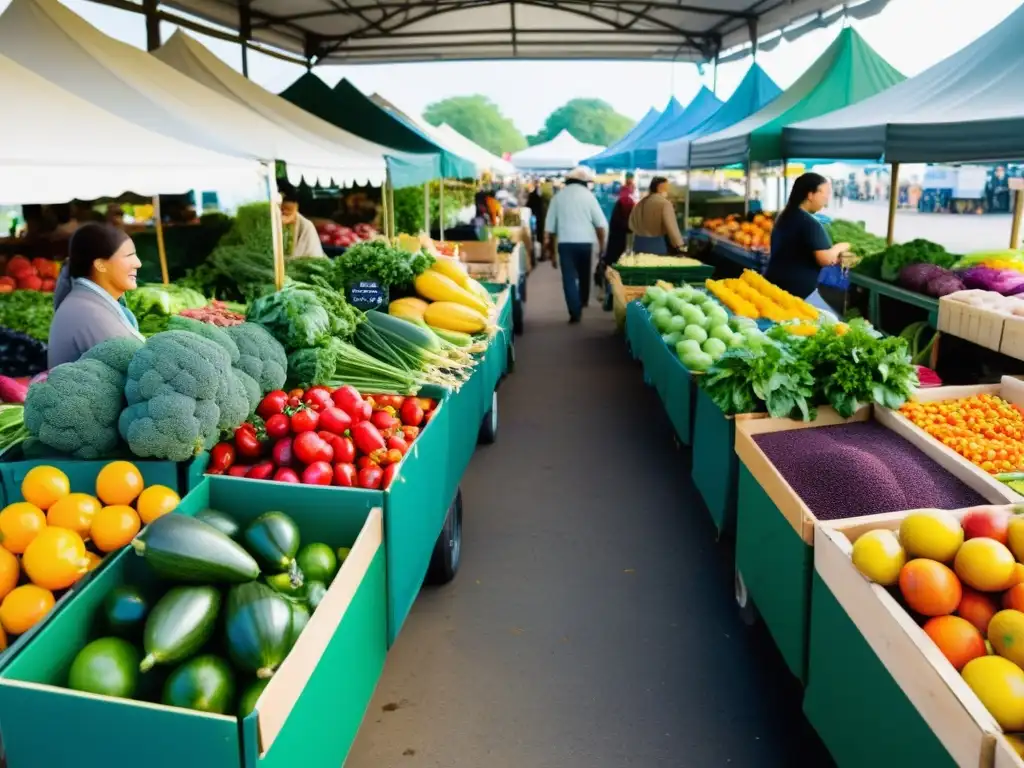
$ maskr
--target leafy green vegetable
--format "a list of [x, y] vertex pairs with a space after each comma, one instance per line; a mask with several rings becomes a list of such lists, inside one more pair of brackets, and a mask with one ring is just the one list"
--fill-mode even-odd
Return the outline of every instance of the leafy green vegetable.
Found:
[[345, 291], [351, 283], [360, 280], [375, 280], [384, 286], [401, 286], [411, 284], [415, 277], [430, 267], [435, 259], [422, 250], [414, 254], [393, 247], [383, 240], [370, 240], [353, 246], [335, 260], [338, 270], [337, 281], [332, 285]]
[[125, 295], [126, 304], [138, 320], [140, 332], [147, 337], [167, 329], [168, 319], [186, 309], [197, 309], [206, 306], [208, 300], [198, 291], [192, 288], [171, 283], [167, 285], [143, 285]]
[[814, 381], [809, 364], [784, 344], [768, 339], [758, 352], [745, 347], [730, 348], [698, 381], [718, 407], [727, 415], [765, 411], [775, 418], [798, 418], [806, 421], [811, 420], [817, 415], [813, 405]]
[[898, 279], [900, 271], [906, 266], [913, 264], [924, 263], [934, 264], [949, 269], [957, 258], [946, 251], [942, 246], [924, 239], [916, 239], [906, 243], [895, 244], [886, 249], [882, 257], [880, 277], [887, 282], [895, 283]]
[[40, 341], [47, 342], [54, 313], [53, 294], [27, 290], [19, 290], [5, 294], [0, 294], [0, 326], [24, 333]]
[[865, 223], [861, 221], [855, 222], [839, 219], [835, 219], [827, 225], [827, 229], [833, 242], [850, 242], [851, 251], [862, 259], [880, 253], [886, 249], [886, 241], [884, 237], [880, 237], [871, 233], [866, 230]]
[[315, 290], [309, 288], [287, 287], [280, 291], [263, 296], [251, 303], [246, 320], [264, 326], [288, 351], [325, 345], [330, 337], [334, 323], [330, 315], [323, 305]]

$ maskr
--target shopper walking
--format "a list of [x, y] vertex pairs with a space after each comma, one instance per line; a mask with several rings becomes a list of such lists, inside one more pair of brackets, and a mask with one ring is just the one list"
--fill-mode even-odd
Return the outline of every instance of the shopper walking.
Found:
[[593, 177], [590, 169], [581, 166], [574, 169], [567, 175], [565, 187], [554, 196], [548, 207], [545, 222], [545, 242], [550, 252], [554, 269], [562, 266], [562, 282], [570, 323], [579, 323], [582, 310], [589, 302], [591, 261], [596, 240], [599, 259], [605, 248], [608, 223], [598, 201], [588, 186]]

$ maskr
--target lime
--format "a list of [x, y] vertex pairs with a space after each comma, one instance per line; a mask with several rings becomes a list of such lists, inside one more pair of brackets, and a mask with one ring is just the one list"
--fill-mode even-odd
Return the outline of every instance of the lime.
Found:
[[138, 680], [138, 670], [141, 654], [134, 646], [121, 638], [107, 637], [93, 641], [84, 647], [77, 655], [71, 665], [68, 682], [68, 687], [74, 690], [96, 694], [122, 698], [130, 698], [134, 696]]
[[303, 546], [295, 557], [299, 567], [306, 579], [329, 584], [338, 570], [338, 559], [331, 547], [323, 543], [314, 542]]

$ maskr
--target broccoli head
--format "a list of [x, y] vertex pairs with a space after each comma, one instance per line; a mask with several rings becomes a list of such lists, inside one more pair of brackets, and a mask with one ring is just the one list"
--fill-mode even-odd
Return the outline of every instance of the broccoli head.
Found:
[[45, 381], [34, 384], [29, 388], [24, 407], [24, 422], [30, 434], [46, 445], [81, 459], [95, 459], [109, 456], [118, 445], [118, 419], [124, 404], [124, 377], [113, 367], [101, 361], [98, 356], [60, 365], [52, 370]]
[[195, 333], [221, 346], [228, 354], [232, 365], [236, 364], [239, 358], [239, 349], [235, 341], [221, 328], [212, 324], [191, 318], [176, 315], [169, 318], [167, 330], [181, 330]]
[[266, 393], [283, 387], [286, 380], [287, 356], [284, 348], [268, 331], [258, 324], [246, 322], [238, 325], [226, 327], [221, 329], [232, 338], [238, 346], [241, 355], [235, 366], [254, 379], [259, 387], [261, 396]]
[[135, 337], [115, 337], [99, 343], [83, 354], [79, 360], [95, 359], [111, 367], [123, 377], [127, 376], [129, 365], [133, 357], [144, 345], [143, 341]]

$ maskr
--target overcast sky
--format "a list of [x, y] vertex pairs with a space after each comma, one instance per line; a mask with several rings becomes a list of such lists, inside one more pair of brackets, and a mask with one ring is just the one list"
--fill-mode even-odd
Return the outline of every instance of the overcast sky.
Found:
[[[345, 76], [367, 94], [378, 92], [403, 109], [420, 114], [429, 103], [449, 96], [482, 93], [492, 98], [526, 135], [537, 131], [549, 113], [573, 97], [603, 98], [632, 119], [640, 119], [651, 106], [662, 108], [673, 93], [685, 104], [703, 83], [712, 86], [711, 67], [707, 67], [703, 79], [692, 64], [629, 62], [554, 62], [512, 61], [324, 67], [313, 70], [331, 85]], [[970, 43], [1021, 5], [1024, 0], [893, 0], [879, 16], [853, 25], [883, 57], [908, 77], [918, 73]], [[792, 43], [782, 43], [774, 51], [758, 55], [758, 61], [781, 88], [790, 85], [834, 39], [839, 26], [813, 32]], [[108, 34], [138, 47], [145, 47], [144, 21], [140, 15], [104, 7], [86, 0], [63, 0], [66, 5]], [[278, 93], [303, 73], [303, 69], [254, 52], [250, 57], [250, 78]], [[718, 95], [727, 99], [749, 65], [749, 59], [719, 67]], [[196, 35], [228, 64], [241, 69], [239, 46]], [[161, 31], [164, 41], [174, 32], [174, 26], [164, 24]], [[6, 8], [10, 0], [0, 0], [0, 9]]]

